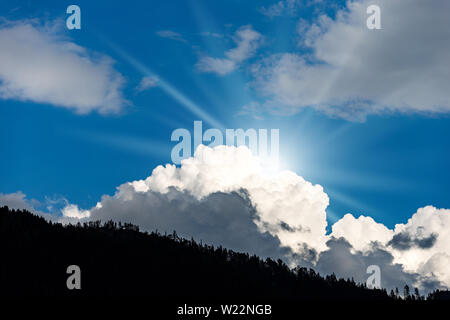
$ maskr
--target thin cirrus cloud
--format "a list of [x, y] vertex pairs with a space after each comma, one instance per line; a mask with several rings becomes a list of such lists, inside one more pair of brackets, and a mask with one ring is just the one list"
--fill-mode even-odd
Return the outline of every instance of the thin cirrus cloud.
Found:
[[175, 32], [171, 30], [161, 30], [156, 32], [156, 33], [159, 37], [166, 38], [172, 40], [181, 42], [185, 43], [188, 41], [179, 33]]
[[261, 7], [259, 11], [264, 15], [270, 18], [277, 17], [285, 15], [294, 15], [296, 12], [302, 1], [298, 0], [280, 0], [280, 1], [267, 7]]
[[[292, 113], [297, 112], [306, 107], [312, 107], [329, 115], [343, 118], [354, 121], [363, 121], [367, 115], [390, 112], [430, 114], [442, 114], [450, 112], [450, 97], [447, 92], [450, 85], [450, 21], [446, 13], [450, 10], [450, 1], [439, 1], [440, 6], [431, 6], [419, 0], [365, 0], [347, 2], [347, 7], [339, 11], [334, 19], [324, 14], [313, 23], [300, 21], [298, 30], [301, 38], [299, 45], [303, 50], [271, 55], [253, 66], [254, 86], [267, 97], [270, 104]], [[366, 27], [367, 7], [375, 4], [381, 7], [381, 30], [370, 30]]]
[[120, 112], [128, 103], [123, 97], [122, 90], [125, 81], [122, 75], [114, 69], [112, 59], [107, 56], [91, 51], [72, 42], [63, 36], [61, 25], [57, 21], [50, 26], [39, 25], [36, 21], [25, 21], [5, 22], [0, 25], [0, 98], [47, 104], [72, 110], [79, 114], [84, 114], [94, 111], [104, 114]]
[[253, 56], [258, 48], [261, 44], [263, 38], [261, 34], [253, 29], [251, 26], [243, 26], [237, 30], [233, 38], [236, 45], [235, 48], [228, 50], [224, 53], [225, 57], [223, 58], [217, 58], [209, 56], [202, 56], [197, 63], [196, 66], [199, 71], [209, 73], [214, 73], [221, 76], [231, 73], [239, 67], [242, 62]]
[[136, 86], [135, 91], [139, 93], [145, 91], [146, 91], [157, 86], [158, 86], [158, 77], [154, 76], [144, 76], [141, 80], [137, 87]]
[[223, 38], [224, 36], [223, 34], [212, 32], [204, 32], [200, 33], [201, 36], [210, 37], [219, 38]]

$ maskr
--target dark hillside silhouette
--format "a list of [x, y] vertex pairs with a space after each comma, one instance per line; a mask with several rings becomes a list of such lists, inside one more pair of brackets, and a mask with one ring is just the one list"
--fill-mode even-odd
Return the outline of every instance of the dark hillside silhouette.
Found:
[[[221, 247], [214, 247], [179, 238], [176, 234], [168, 235], [140, 232], [138, 227], [129, 224], [92, 222], [77, 226], [51, 223], [26, 211], [14, 210], [3, 207], [0, 211], [0, 236], [1, 252], [0, 275], [0, 296], [45, 295], [120, 296], [141, 295], [163, 297], [188, 297], [207, 298], [230, 297], [293, 299], [397, 300], [395, 293], [388, 295], [385, 290], [371, 290], [351, 280], [337, 279], [334, 275], [323, 277], [310, 269], [298, 268], [291, 270], [280, 260], [276, 261], [269, 259], [264, 261], [257, 257], [231, 251]], [[81, 269], [81, 290], [68, 290], [66, 286], [66, 268], [70, 265], [78, 265]], [[445, 297], [445, 292], [435, 292], [433, 298]]]

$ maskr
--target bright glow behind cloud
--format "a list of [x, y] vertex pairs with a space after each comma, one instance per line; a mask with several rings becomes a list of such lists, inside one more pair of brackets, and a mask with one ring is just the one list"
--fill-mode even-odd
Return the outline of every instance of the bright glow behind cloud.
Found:
[[296, 252], [302, 243], [307, 243], [319, 252], [325, 248], [326, 214], [325, 210], [329, 203], [328, 197], [321, 186], [314, 185], [292, 172], [284, 171], [277, 174], [268, 175], [258, 158], [252, 155], [249, 149], [245, 147], [235, 147], [219, 146], [213, 149], [200, 145], [197, 150], [194, 157], [182, 161], [181, 168], [177, 168], [173, 165], [159, 166], [153, 171], [152, 175], [145, 180], [130, 182], [137, 192], [155, 191], [165, 193], [172, 187], [188, 192], [200, 199], [216, 192], [231, 192], [243, 189], [248, 191], [250, 199], [257, 210], [260, 219], [257, 223], [262, 232], [268, 231], [279, 238], [282, 245], [292, 247]]

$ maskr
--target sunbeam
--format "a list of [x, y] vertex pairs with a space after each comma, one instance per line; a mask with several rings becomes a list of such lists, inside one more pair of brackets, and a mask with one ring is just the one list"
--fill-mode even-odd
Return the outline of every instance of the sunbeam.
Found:
[[115, 52], [125, 60], [137, 70], [144, 76], [155, 77], [158, 79], [158, 86], [166, 93], [192, 113], [216, 128], [223, 129], [224, 127], [221, 123], [188, 98], [160, 76], [155, 73], [148, 67], [133, 57], [118, 46], [105, 38], [101, 37], [110, 47]]
[[357, 200], [350, 196], [334, 190], [335, 189], [326, 188], [326, 191], [328, 195], [329, 195], [331, 199], [339, 202], [347, 206], [349, 211], [354, 211], [352, 212], [357, 213], [353, 210], [360, 210], [360, 214], [364, 215], [368, 215], [377, 216], [376, 211], [375, 209], [371, 208], [368, 204], [361, 201]]

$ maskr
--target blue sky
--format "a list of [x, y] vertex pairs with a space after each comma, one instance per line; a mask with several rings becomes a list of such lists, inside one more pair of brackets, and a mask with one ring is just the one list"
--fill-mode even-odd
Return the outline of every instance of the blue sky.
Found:
[[[192, 130], [194, 120], [203, 120], [160, 84], [139, 93], [136, 88], [149, 70], [204, 112], [227, 128], [280, 128], [281, 157], [289, 168], [313, 183], [322, 185], [330, 198], [328, 222], [334, 222], [348, 212], [368, 215], [390, 227], [405, 221], [420, 207], [431, 204], [439, 208], [450, 208], [448, 190], [450, 153], [449, 130], [450, 119], [446, 112], [432, 113], [393, 110], [368, 114], [363, 121], [328, 114], [315, 108], [299, 108], [288, 114], [263, 110], [257, 116], [242, 113], [242, 107], [255, 103], [262, 105], [270, 99], [253, 85], [255, 78], [250, 68], [270, 56], [287, 53], [308, 55], [310, 49], [299, 47], [299, 20], [311, 25], [323, 13], [333, 18], [337, 10], [344, 6], [344, 1], [300, 6], [294, 11], [271, 17], [260, 12], [262, 7], [269, 8], [275, 1], [229, 1], [129, 1], [123, 2], [97, 1], [77, 1], [82, 13], [82, 30], [62, 31], [73, 43], [114, 59], [113, 68], [123, 76], [124, 84], [121, 91], [127, 103], [119, 114], [101, 114], [95, 111], [81, 115], [66, 108], [57, 108], [54, 104], [9, 98], [0, 99], [0, 146], [3, 154], [0, 160], [0, 193], [11, 193], [21, 190], [30, 198], [39, 200], [64, 198], [85, 208], [91, 207], [105, 194], [114, 194], [116, 186], [125, 182], [148, 177], [157, 165], [170, 162], [170, 152], [175, 143], [170, 141], [171, 132], [179, 127]], [[265, 38], [259, 48], [235, 70], [225, 75], [201, 72], [196, 66], [201, 56], [223, 57], [224, 53], [236, 46], [232, 38], [241, 27], [249, 26]], [[9, 21], [39, 19], [39, 24], [65, 20], [67, 3], [52, 1], [8, 1], [0, 4], [0, 15]], [[169, 30], [179, 35], [171, 38], [157, 33]], [[130, 58], [140, 63], [145, 69], [134, 66]], [[206, 128], [212, 125], [204, 122]]]

